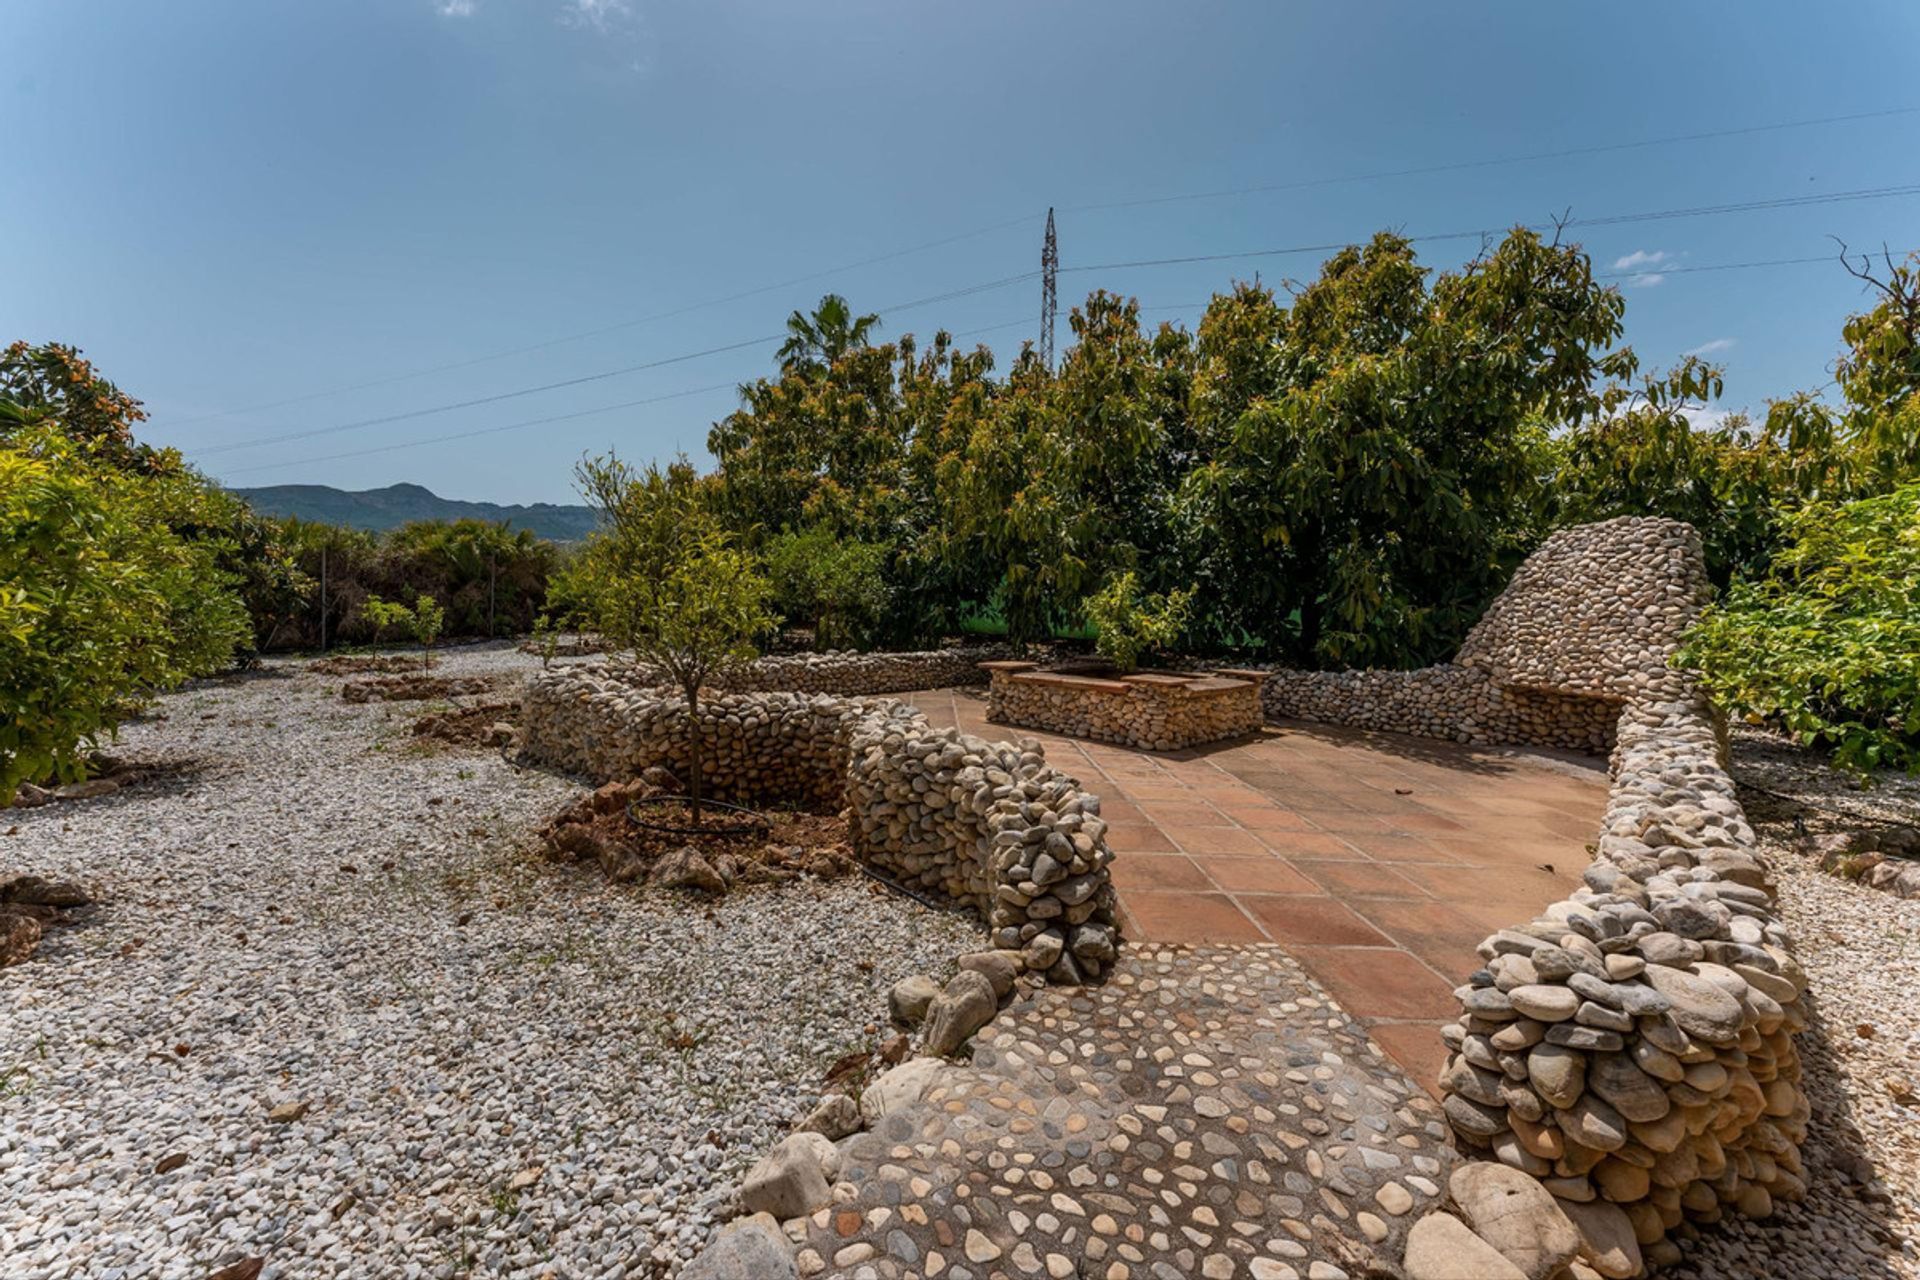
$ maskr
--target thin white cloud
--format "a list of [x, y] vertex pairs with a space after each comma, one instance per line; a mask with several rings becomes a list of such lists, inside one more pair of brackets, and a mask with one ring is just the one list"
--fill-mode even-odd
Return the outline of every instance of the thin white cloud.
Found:
[[477, 6], [477, 0], [438, 0], [436, 11], [441, 17], [456, 18], [467, 18], [473, 15]]
[[1692, 428], [1697, 431], [1712, 431], [1720, 428], [1733, 411], [1705, 407], [1683, 406], [1679, 411], [1689, 422]]
[[588, 27], [601, 32], [609, 32], [628, 26], [634, 17], [629, 0], [566, 0], [562, 13], [563, 19], [571, 25]]
[[1682, 353], [1687, 356], [1701, 356], [1731, 350], [1737, 345], [1737, 339], [1724, 337], [1714, 339]]
[[1614, 260], [1613, 268], [1618, 271], [1628, 271], [1645, 268], [1650, 268], [1671, 260], [1673, 255], [1663, 250], [1653, 251], [1638, 250]]
[[1649, 288], [1656, 287], [1664, 283], [1667, 278], [1663, 273], [1643, 273], [1629, 278], [1626, 282], [1629, 286], [1639, 288]]

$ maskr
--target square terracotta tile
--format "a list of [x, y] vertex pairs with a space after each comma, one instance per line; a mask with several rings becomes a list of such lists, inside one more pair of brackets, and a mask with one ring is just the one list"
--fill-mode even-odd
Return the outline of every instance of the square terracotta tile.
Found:
[[1199, 892], [1211, 892], [1216, 888], [1215, 881], [1195, 862], [1184, 855], [1130, 852], [1116, 855], [1110, 866], [1113, 883], [1122, 890], [1139, 889], [1181, 890]]
[[1259, 927], [1225, 894], [1146, 890], [1122, 891], [1120, 897], [1135, 926], [1133, 936], [1141, 940], [1193, 944], [1260, 942], [1267, 940]]
[[1265, 855], [1270, 853], [1268, 846], [1254, 833], [1244, 828], [1235, 826], [1192, 826], [1167, 828], [1171, 836], [1182, 849], [1196, 856], [1212, 854], [1243, 855]]
[[1389, 939], [1342, 903], [1330, 897], [1287, 895], [1248, 895], [1239, 897], [1241, 905], [1275, 941], [1288, 946], [1388, 946]]
[[1333, 946], [1329, 947], [1296, 946], [1290, 950], [1296, 959], [1353, 1017], [1433, 1020], [1434, 1025], [1450, 1019], [1459, 1012], [1450, 984], [1408, 953], [1394, 948]]
[[1461, 860], [1438, 847], [1435, 843], [1417, 835], [1389, 833], [1356, 833], [1346, 833], [1342, 838], [1357, 849], [1378, 861], [1391, 863], [1412, 862], [1459, 866]]
[[1448, 1051], [1435, 1022], [1413, 1021], [1409, 1022], [1375, 1022], [1368, 1027], [1369, 1034], [1379, 1048], [1402, 1067], [1412, 1080], [1438, 1099], [1440, 1095], [1438, 1081], [1447, 1064]]
[[1320, 894], [1324, 891], [1298, 869], [1272, 854], [1252, 857], [1213, 857], [1202, 860], [1196, 864], [1222, 889], [1231, 893], [1294, 894]]
[[1513, 917], [1490, 927], [1483, 917], [1459, 906], [1431, 899], [1417, 900], [1376, 897], [1346, 897], [1346, 903], [1405, 950], [1454, 982], [1463, 982], [1482, 963], [1475, 949], [1489, 932], [1513, 923]]
[[1179, 853], [1177, 845], [1157, 827], [1149, 823], [1132, 824], [1111, 824], [1106, 834], [1107, 844], [1117, 853]]
[[1277, 853], [1290, 859], [1315, 859], [1361, 861], [1370, 861], [1366, 855], [1338, 836], [1327, 832], [1280, 832], [1260, 832], [1262, 840]]
[[1148, 818], [1170, 832], [1185, 826], [1218, 825], [1224, 821], [1224, 816], [1217, 810], [1203, 804], [1166, 801], [1145, 801], [1140, 805]]
[[1432, 901], [1432, 895], [1427, 889], [1397, 872], [1389, 865], [1370, 861], [1346, 861], [1304, 860], [1297, 863], [1298, 869], [1324, 891], [1346, 900], [1369, 896]]

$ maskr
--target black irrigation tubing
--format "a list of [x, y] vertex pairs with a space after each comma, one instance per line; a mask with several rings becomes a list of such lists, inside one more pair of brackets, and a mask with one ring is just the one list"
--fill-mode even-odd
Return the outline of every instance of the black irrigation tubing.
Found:
[[773, 823], [763, 814], [745, 806], [704, 798], [699, 802], [701, 806], [747, 815], [749, 822], [713, 827], [692, 827], [645, 821], [636, 810], [642, 806], [665, 805], [677, 802], [692, 806], [692, 798], [684, 795], [661, 795], [630, 800], [627, 805], [628, 816], [635, 824], [643, 829], [677, 835], [698, 836], [731, 836], [770, 831]]
[[948, 914], [958, 914], [966, 909], [956, 904], [934, 899], [879, 873], [863, 862], [859, 864], [861, 872], [888, 890], [915, 902], [931, 910]]

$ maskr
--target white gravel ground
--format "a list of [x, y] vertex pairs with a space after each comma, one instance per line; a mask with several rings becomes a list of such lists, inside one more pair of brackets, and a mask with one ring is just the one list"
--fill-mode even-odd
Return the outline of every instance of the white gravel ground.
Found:
[[[552, 867], [529, 854], [529, 834], [577, 785], [473, 752], [422, 752], [407, 730], [421, 706], [345, 705], [339, 679], [276, 662], [265, 676], [192, 688], [163, 701], [164, 719], [129, 727], [117, 752], [136, 762], [191, 766], [188, 772], [102, 798], [3, 815], [0, 867], [83, 879], [106, 900], [85, 927], [52, 931], [33, 962], [0, 972], [0, 1273], [8, 1277], [202, 1277], [240, 1257], [265, 1256], [267, 1277], [670, 1277], [704, 1240], [733, 1179], [817, 1096], [823, 1067], [864, 1036], [892, 981], [979, 943], [976, 927], [847, 881], [740, 892], [712, 908], [605, 884], [596, 870]], [[438, 666], [450, 674], [531, 671], [536, 661], [501, 647], [452, 651]], [[309, 1109], [290, 1124], [269, 1121], [270, 1109], [293, 1101]]]
[[1809, 1198], [1760, 1223], [1730, 1219], [1720, 1230], [1703, 1233], [1673, 1275], [1718, 1280], [1920, 1280], [1920, 1080], [1920, 903], [1830, 875], [1797, 846], [1788, 795], [1822, 808], [1797, 810], [1816, 827], [1830, 807], [1911, 823], [1920, 821], [1920, 789], [1912, 778], [1887, 777], [1866, 792], [1807, 752], [1744, 730], [1735, 740], [1735, 777], [1769, 790], [1743, 789], [1742, 798], [1776, 872], [1782, 917], [1795, 935], [1798, 956], [1808, 973], [1817, 1025], [1799, 1040], [1813, 1114], [1806, 1154], [1810, 1173]]

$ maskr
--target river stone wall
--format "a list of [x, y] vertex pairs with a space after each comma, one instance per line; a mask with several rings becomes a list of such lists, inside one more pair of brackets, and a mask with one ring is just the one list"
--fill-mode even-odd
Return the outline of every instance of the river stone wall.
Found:
[[1447, 664], [1411, 671], [1276, 671], [1267, 676], [1261, 687], [1262, 704], [1269, 719], [1298, 719], [1449, 740], [1465, 744], [1521, 744], [1603, 754], [1612, 746], [1619, 708], [1613, 701], [1501, 685], [1481, 668]]
[[[1042, 936], [1059, 943], [1047, 980], [1071, 984], [1100, 977], [1115, 956], [1118, 941], [1107, 843], [1098, 798], [1046, 763], [1040, 744], [993, 742], [931, 724], [915, 709], [896, 700], [782, 692], [722, 694], [702, 701], [704, 781], [710, 794], [745, 803], [785, 802], [848, 807], [854, 852], [873, 867], [910, 888], [969, 904], [985, 918], [997, 948], [1025, 948]], [[683, 775], [692, 762], [685, 702], [645, 685], [644, 677], [596, 664], [548, 670], [531, 682], [523, 702], [523, 756], [601, 781], [630, 779], [656, 763]]]
[[1107, 678], [1038, 671], [1031, 662], [989, 662], [990, 682], [988, 720], [1150, 750], [1172, 750], [1258, 732], [1264, 719], [1258, 684], [1250, 680], [1143, 673]]
[[[874, 653], [839, 651], [765, 656], [716, 678], [715, 686], [733, 692], [774, 692], [829, 693], [859, 696], [979, 684], [986, 680], [979, 663], [1007, 655], [1005, 650], [985, 645], [941, 650]], [[667, 683], [666, 675], [647, 664], [624, 664], [640, 682]]]
[[1612, 747], [1622, 704], [1658, 693], [1672, 653], [1709, 591], [1699, 534], [1684, 522], [1655, 518], [1624, 517], [1556, 531], [1527, 559], [1467, 638], [1454, 662], [1413, 671], [1275, 672], [1263, 684], [1262, 700], [1268, 718], [1296, 718], [1480, 744], [1516, 744], [1603, 753]]

